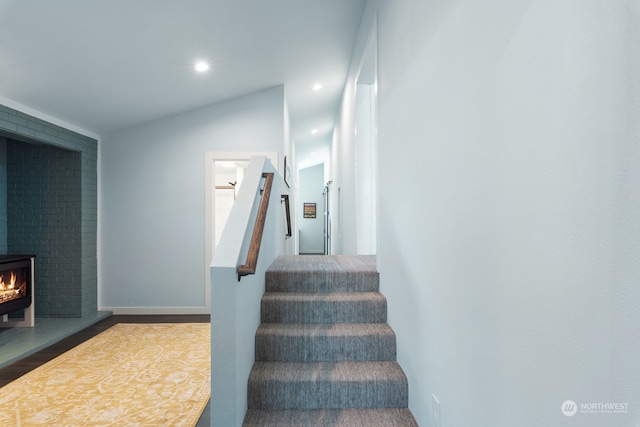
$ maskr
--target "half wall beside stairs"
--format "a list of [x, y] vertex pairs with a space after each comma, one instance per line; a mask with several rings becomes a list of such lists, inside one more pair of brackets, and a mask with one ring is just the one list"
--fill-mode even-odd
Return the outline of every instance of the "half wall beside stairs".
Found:
[[236, 426], [241, 425], [247, 406], [247, 379], [254, 360], [254, 333], [260, 322], [260, 300], [265, 288], [265, 271], [277, 256], [284, 253], [286, 232], [280, 204], [281, 194], [286, 193], [283, 179], [276, 173], [271, 192], [260, 252], [255, 275], [246, 276], [239, 283], [237, 267], [245, 262], [260, 199], [260, 193], [263, 173], [275, 173], [275, 167], [264, 157], [252, 157], [245, 173], [243, 184], [239, 191], [211, 264], [211, 321], [212, 325], [211, 350], [211, 419], [214, 426]]

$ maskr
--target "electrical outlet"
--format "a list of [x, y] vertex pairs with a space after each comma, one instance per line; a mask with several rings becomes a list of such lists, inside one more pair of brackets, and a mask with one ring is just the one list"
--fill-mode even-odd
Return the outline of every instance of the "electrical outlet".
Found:
[[431, 416], [433, 424], [434, 427], [440, 427], [441, 416], [440, 403], [440, 402], [437, 397], [433, 394], [432, 393], [431, 412]]

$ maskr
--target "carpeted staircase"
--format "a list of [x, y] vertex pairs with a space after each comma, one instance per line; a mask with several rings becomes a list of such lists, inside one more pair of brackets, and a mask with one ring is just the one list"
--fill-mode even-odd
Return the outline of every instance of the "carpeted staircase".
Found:
[[256, 334], [256, 360], [248, 381], [248, 409], [243, 426], [418, 426], [408, 407], [408, 386], [406, 376], [396, 361], [396, 344], [394, 331], [386, 324], [386, 299], [379, 292], [379, 276], [373, 256], [283, 256], [276, 259], [266, 274], [266, 291], [262, 299], [261, 316], [262, 322]]

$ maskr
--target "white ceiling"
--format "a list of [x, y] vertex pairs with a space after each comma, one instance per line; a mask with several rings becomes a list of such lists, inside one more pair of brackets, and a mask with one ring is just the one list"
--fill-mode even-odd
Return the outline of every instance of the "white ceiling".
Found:
[[[364, 6], [366, 0], [0, 0], [0, 96], [101, 135], [278, 85], [284, 84], [290, 112], [293, 139], [298, 143], [328, 138], [332, 129]], [[197, 58], [211, 62], [211, 68], [206, 74], [197, 74], [192, 67]], [[325, 86], [320, 92], [311, 92], [311, 85], [319, 81]], [[311, 135], [312, 128], [318, 128], [319, 134]]]

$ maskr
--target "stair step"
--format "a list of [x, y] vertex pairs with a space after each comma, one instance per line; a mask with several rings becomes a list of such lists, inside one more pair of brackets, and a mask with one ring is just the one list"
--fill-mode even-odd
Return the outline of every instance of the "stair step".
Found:
[[285, 293], [267, 292], [262, 296], [261, 307], [261, 322], [267, 323], [385, 323], [387, 310], [386, 300], [380, 292], [345, 292], [323, 293]]
[[256, 361], [355, 361], [396, 360], [396, 341], [394, 331], [385, 323], [345, 323], [325, 324], [275, 323], [262, 323], [258, 329], [256, 336]]
[[326, 409], [304, 410], [248, 410], [244, 420], [243, 427], [261, 427], [265, 426], [294, 427], [325, 427], [329, 426], [342, 427], [364, 426], [371, 427], [417, 427], [418, 425], [408, 408], [380, 408], [378, 409]]
[[379, 290], [379, 274], [376, 268], [376, 256], [351, 256], [337, 255], [333, 256], [317, 255], [309, 255], [305, 256], [281, 256], [276, 259], [266, 272], [266, 292], [374, 292]]
[[396, 361], [373, 361], [363, 362], [255, 362], [250, 374], [248, 384], [248, 409], [285, 409], [356, 408], [406, 408], [408, 404], [408, 388], [406, 376]]

